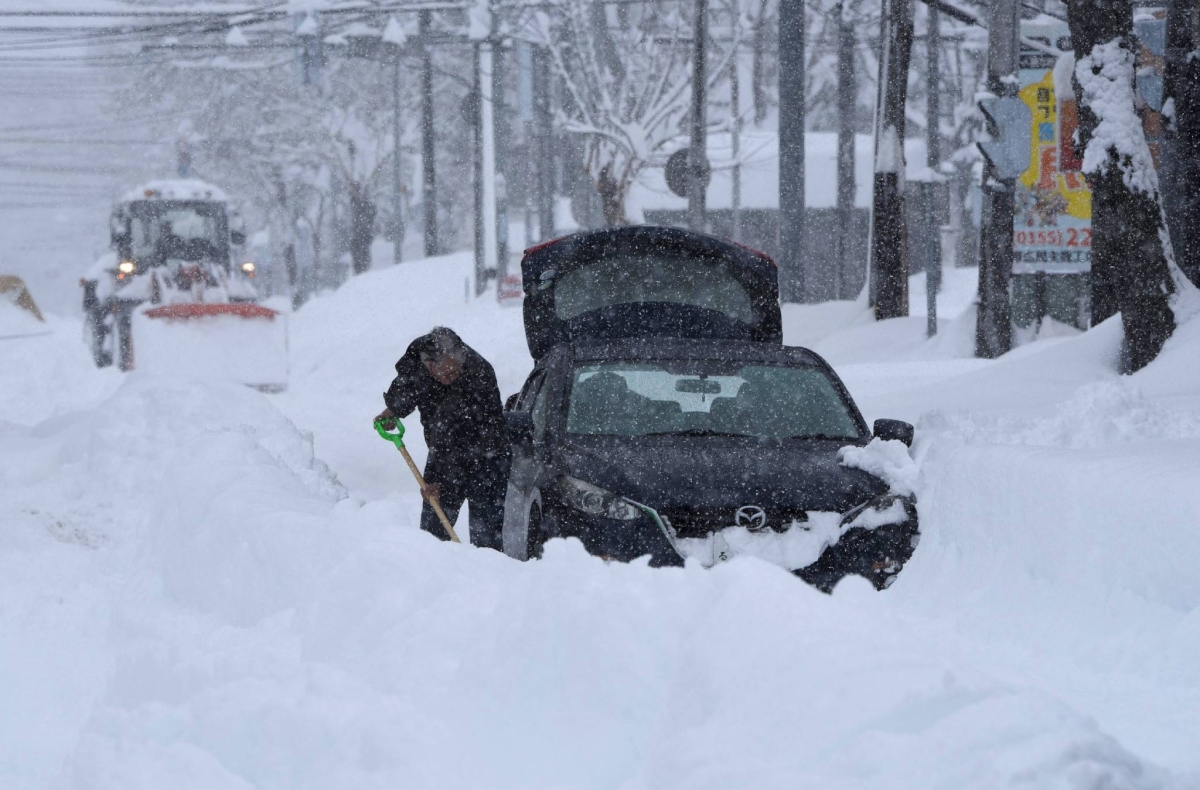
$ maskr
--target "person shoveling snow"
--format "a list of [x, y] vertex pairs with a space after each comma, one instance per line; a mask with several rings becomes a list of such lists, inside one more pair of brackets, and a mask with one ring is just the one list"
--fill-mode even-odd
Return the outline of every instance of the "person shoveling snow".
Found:
[[450, 329], [438, 327], [413, 341], [395, 366], [397, 375], [384, 395], [386, 409], [375, 418], [387, 431], [393, 429], [395, 420], [420, 410], [429, 456], [425, 466], [421, 528], [445, 540], [449, 538], [429, 500], [438, 501], [452, 524], [465, 500], [470, 502], [469, 535], [473, 544], [500, 550], [505, 496], [510, 462], [510, 453], [497, 380], [492, 366]]

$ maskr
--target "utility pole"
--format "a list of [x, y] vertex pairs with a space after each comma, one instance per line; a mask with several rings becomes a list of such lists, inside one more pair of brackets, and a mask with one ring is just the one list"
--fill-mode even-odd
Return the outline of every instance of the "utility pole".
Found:
[[[940, 32], [940, 13], [934, 5], [927, 5], [927, 34], [926, 39], [927, 57], [926, 146], [926, 164], [930, 170], [936, 172], [941, 160], [940, 149], [940, 83], [939, 60], [941, 43]], [[926, 273], [927, 337], [933, 337], [937, 332], [937, 293], [940, 288], [941, 272], [941, 235], [937, 207], [934, 203], [937, 180], [931, 180], [924, 188], [925, 244], [926, 254], [925, 267]]]
[[555, 156], [552, 124], [553, 120], [551, 101], [551, 67], [549, 50], [542, 46], [534, 46], [532, 79], [533, 87], [533, 110], [537, 157], [536, 163], [538, 227], [541, 240], [549, 239], [554, 232], [555, 168]]
[[388, 21], [380, 40], [383, 50], [393, 59], [393, 115], [392, 119], [393, 145], [393, 180], [391, 238], [393, 245], [393, 264], [399, 264], [402, 260], [402, 248], [405, 232], [403, 205], [402, 161], [401, 72], [401, 54], [406, 43], [406, 36], [402, 27], [396, 17], [392, 16]]
[[871, 273], [871, 300], [877, 321], [908, 315], [908, 268], [904, 202], [905, 158], [904, 154], [907, 84], [913, 36], [913, 0], [884, 0], [881, 34], [881, 48], [878, 105], [876, 111], [874, 176], [870, 239]]
[[490, 172], [493, 178], [494, 221], [496, 240], [496, 257], [493, 271], [497, 284], [503, 283], [507, 274], [508, 262], [509, 233], [507, 209], [507, 168], [509, 133], [509, 119], [506, 108], [505, 77], [507, 61], [507, 52], [496, 28], [494, 14], [490, 40], [492, 63], [490, 93], [490, 105], [492, 136], [493, 168]]
[[805, 137], [805, 0], [779, 0], [778, 17], [779, 89], [779, 243], [780, 297], [783, 302], [799, 302], [805, 299]]
[[401, 139], [402, 135], [401, 112], [401, 65], [398, 52], [393, 67], [393, 138], [394, 144], [393, 167], [393, 220], [392, 224], [393, 264], [399, 264], [402, 260], [402, 248], [404, 237], [404, 222], [402, 192], [402, 184]]
[[1162, 162], [1162, 191], [1176, 262], [1193, 283], [1200, 284], [1200, 190], [1195, 189], [1200, 180], [1200, 58], [1191, 54], [1200, 49], [1200, 9], [1193, 0], [1171, 0], [1166, 22], [1166, 41], [1164, 87], [1164, 100], [1171, 103], [1172, 113], [1168, 114]]
[[[976, 343], [976, 357], [997, 358], [1012, 348], [1010, 286], [1012, 269], [1015, 186], [1013, 179], [1001, 179], [992, 165], [985, 168], [982, 196], [982, 219]], [[988, 27], [989, 37], [987, 90], [1001, 99], [1016, 97], [1018, 92], [1016, 73], [1018, 68], [1020, 7], [1017, 0], [992, 0], [988, 8]]]
[[296, 17], [295, 34], [300, 42], [297, 56], [298, 78], [301, 85], [308, 86], [320, 86], [320, 70], [323, 58], [322, 40], [322, 26], [319, 12], [311, 11]]
[[738, 242], [742, 240], [741, 184], [740, 140], [742, 129], [742, 120], [740, 104], [740, 65], [739, 48], [741, 33], [741, 16], [740, 9], [735, 9], [737, 20], [733, 27], [733, 38], [729, 69], [730, 90], [731, 136], [731, 154], [733, 162], [731, 177], [731, 201], [732, 223], [731, 235], [733, 240]]
[[474, 121], [476, 145], [475, 192], [476, 197], [475, 290], [477, 296], [485, 292], [489, 278], [495, 276], [499, 269], [499, 237], [496, 183], [496, 152], [494, 74], [495, 23], [494, 16], [485, 2], [471, 9], [468, 35], [474, 42], [475, 63], [474, 76]]
[[706, 117], [707, 82], [707, 0], [695, 0], [693, 40], [691, 136], [688, 160], [688, 225], [691, 230], [702, 231], [706, 230], [706, 194], [709, 171], [706, 149], [707, 138]]
[[834, 234], [835, 265], [834, 298], [843, 299], [853, 297], [846, 290], [847, 242], [854, 227], [856, 187], [855, 160], [856, 135], [855, 130], [855, 113], [857, 106], [857, 84], [854, 62], [856, 38], [851, 18], [850, 0], [843, 0], [834, 11], [838, 16], [838, 49], [837, 72], [838, 81], [837, 192], [836, 208], [838, 220], [838, 232]]
[[422, 10], [419, 15], [419, 28], [421, 44], [422, 146], [422, 198], [424, 210], [424, 253], [426, 257], [432, 257], [440, 254], [437, 211], [438, 206], [434, 146], [435, 133], [432, 52], [428, 42], [432, 31], [432, 11]]
[[486, 226], [483, 193], [483, 156], [482, 117], [484, 112], [482, 96], [482, 84], [481, 43], [476, 43], [473, 47], [473, 80], [470, 102], [471, 123], [473, 132], [473, 230], [474, 270], [476, 286], [476, 297], [482, 293], [481, 284], [486, 284]]

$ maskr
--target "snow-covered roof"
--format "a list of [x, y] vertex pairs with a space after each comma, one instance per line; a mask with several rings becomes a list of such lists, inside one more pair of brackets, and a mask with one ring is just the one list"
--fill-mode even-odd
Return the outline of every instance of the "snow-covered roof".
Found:
[[[778, 138], [775, 132], [751, 131], [742, 133], [740, 147], [742, 193], [741, 206], [747, 209], [777, 209], [779, 189], [778, 172]], [[837, 134], [811, 132], [806, 135], [805, 156], [805, 187], [806, 203], [809, 208], [836, 208], [837, 180]], [[707, 207], [713, 211], [731, 208], [732, 176], [731, 135], [719, 132], [708, 137], [708, 155], [713, 168], [712, 178], [707, 191]], [[666, 185], [664, 168], [645, 169], [630, 191], [629, 205], [644, 210], [686, 210], [687, 200], [672, 193]], [[861, 208], [869, 207], [872, 196], [874, 149], [872, 135], [858, 134], [855, 141], [855, 206]], [[924, 139], [910, 138], [905, 141], [906, 171], [910, 179], [917, 180], [926, 168]]]
[[123, 198], [124, 201], [155, 199], [170, 200], [203, 200], [227, 202], [228, 198], [225, 192], [216, 186], [197, 179], [166, 179], [147, 182], [126, 193]]

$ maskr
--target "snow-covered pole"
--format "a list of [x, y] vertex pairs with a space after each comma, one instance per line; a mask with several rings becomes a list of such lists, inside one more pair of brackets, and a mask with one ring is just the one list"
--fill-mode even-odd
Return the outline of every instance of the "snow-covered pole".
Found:
[[837, 153], [837, 214], [840, 232], [835, 234], [835, 299], [853, 298], [853, 294], [846, 294], [847, 242], [854, 224], [856, 191], [855, 164], [857, 85], [855, 66], [856, 38], [852, 22], [850, 0], [842, 0], [836, 8], [838, 20], [837, 93], [838, 122]]
[[392, 119], [393, 145], [393, 215], [391, 231], [393, 246], [393, 264], [399, 264], [402, 260], [402, 247], [405, 229], [403, 211], [402, 188], [402, 129], [401, 106], [402, 93], [401, 66], [401, 52], [405, 44], [406, 36], [398, 20], [393, 16], [389, 20], [382, 36], [383, 43], [390, 46], [393, 57], [393, 115]]
[[323, 60], [322, 41], [322, 26], [319, 12], [314, 10], [297, 16], [295, 22], [295, 34], [298, 45], [297, 57], [298, 79], [301, 85], [320, 87], [320, 69]]
[[[940, 14], [936, 6], [927, 6], [927, 26], [926, 45], [927, 49], [926, 166], [935, 172], [940, 163], [940, 77], [939, 58], [941, 45], [940, 28]], [[936, 191], [932, 182], [924, 192], [925, 202], [924, 206], [927, 256], [925, 263], [926, 272], [927, 336], [931, 337], [937, 334], [937, 306], [936, 295], [940, 285], [941, 273], [941, 250], [940, 225], [936, 208], [932, 203]]]
[[706, 195], [708, 177], [706, 112], [707, 94], [707, 0], [695, 0], [693, 35], [692, 96], [690, 147], [688, 157], [688, 225], [692, 230], [705, 231], [707, 222]]
[[873, 199], [871, 219], [871, 299], [877, 321], [908, 315], [908, 268], [904, 205], [905, 175], [904, 141], [906, 124], [905, 109], [913, 33], [913, 0], [885, 0], [882, 18], [878, 108], [876, 112]]
[[783, 302], [800, 302], [805, 298], [805, 106], [805, 0], [779, 0], [778, 17], [779, 87], [779, 237], [780, 297]]
[[534, 132], [537, 143], [536, 171], [538, 206], [538, 229], [541, 240], [550, 239], [554, 232], [555, 152], [553, 142], [553, 114], [551, 104], [551, 61], [550, 54], [544, 45], [536, 45], [533, 50], [533, 72], [532, 77], [534, 121]]
[[422, 164], [422, 201], [424, 209], [424, 253], [427, 258], [441, 254], [437, 212], [437, 183], [436, 178], [434, 104], [432, 52], [429, 41], [432, 30], [432, 10], [421, 10], [419, 17], [419, 27], [421, 52]]
[[498, 289], [507, 276], [509, 249], [507, 199], [507, 165], [510, 136], [509, 119], [505, 92], [507, 60], [507, 54], [497, 15], [493, 14], [491, 18], [492, 66], [489, 96], [491, 120], [493, 161], [491, 170], [493, 187], [493, 223], [496, 240], [496, 260], [493, 272]]
[[[975, 353], [979, 358], [996, 358], [1010, 350], [1012, 343], [1010, 286], [1012, 267], [1015, 189], [1012, 179], [1001, 178], [990, 165], [985, 169], [982, 193], [982, 217], [979, 284]], [[1019, 7], [1017, 0], [993, 0], [989, 6], [988, 28], [989, 34], [987, 90], [999, 98], [1015, 97], [1018, 91]]]
[[478, 236], [476, 246], [475, 292], [477, 296], [485, 291], [489, 277], [498, 270], [498, 254], [496, 180], [496, 158], [493, 98], [493, 19], [487, 0], [480, 0], [470, 11], [468, 35], [475, 43], [476, 58], [475, 93], [477, 156], [476, 181], [477, 207], [476, 228]]
[[731, 179], [732, 240], [740, 242], [742, 239], [741, 183], [740, 144], [742, 125], [740, 94], [740, 60], [741, 16], [740, 5], [735, 5], [732, 41], [732, 53], [729, 62], [731, 155], [733, 163]]

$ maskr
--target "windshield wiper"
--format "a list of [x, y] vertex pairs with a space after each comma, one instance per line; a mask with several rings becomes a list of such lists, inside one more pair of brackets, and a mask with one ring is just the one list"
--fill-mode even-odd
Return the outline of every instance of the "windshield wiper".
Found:
[[704, 437], [717, 436], [737, 437], [746, 438], [755, 438], [748, 434], [734, 432], [720, 431], [702, 428], [690, 428], [681, 430], [650, 432], [642, 436], [667, 436], [671, 435], [684, 436], [700, 436]]
[[856, 436], [852, 437], [826, 434], [806, 434], [802, 435], [796, 435], [785, 437], [789, 439], [808, 440], [826, 440], [833, 441], [854, 442], [858, 437]]

